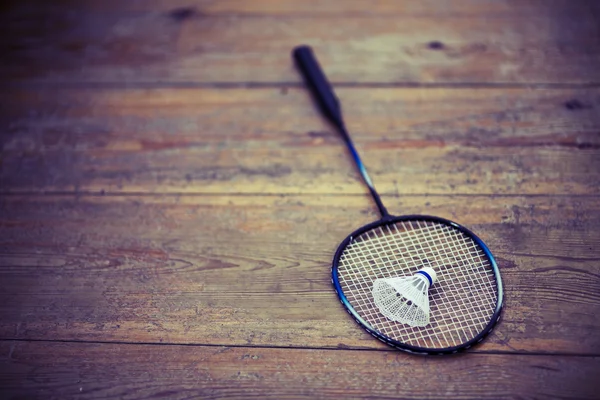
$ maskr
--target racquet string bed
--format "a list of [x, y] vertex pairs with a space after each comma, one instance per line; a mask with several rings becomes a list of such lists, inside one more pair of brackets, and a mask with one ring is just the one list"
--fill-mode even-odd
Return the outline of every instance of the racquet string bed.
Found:
[[[473, 239], [454, 227], [438, 222], [418, 220], [406, 220], [372, 229], [351, 240], [341, 255], [338, 267], [338, 276], [341, 287], [350, 304], [369, 326], [390, 338], [409, 345], [426, 348], [447, 348], [461, 345], [477, 336], [489, 323], [496, 308], [498, 295], [496, 278], [489, 259], [483, 250]], [[371, 292], [375, 279], [410, 276], [426, 265], [436, 270], [438, 281], [429, 289], [430, 323], [425, 327], [414, 327], [387, 319], [376, 306]]]

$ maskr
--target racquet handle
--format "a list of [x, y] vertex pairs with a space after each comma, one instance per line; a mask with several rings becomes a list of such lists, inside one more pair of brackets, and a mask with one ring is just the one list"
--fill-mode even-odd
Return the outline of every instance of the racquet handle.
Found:
[[324, 116], [340, 130], [345, 131], [340, 104], [332, 88], [318, 63], [310, 46], [302, 45], [293, 49], [293, 56], [297, 66], [314, 96]]

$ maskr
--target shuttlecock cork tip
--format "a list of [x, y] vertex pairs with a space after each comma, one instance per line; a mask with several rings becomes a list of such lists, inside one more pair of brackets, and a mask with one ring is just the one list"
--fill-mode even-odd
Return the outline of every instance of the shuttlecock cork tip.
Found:
[[422, 267], [417, 273], [423, 274], [424, 275], [429, 279], [430, 283], [430, 285], [432, 285], [436, 282], [437, 278], [437, 277], [436, 273], [434, 269], [430, 267]]

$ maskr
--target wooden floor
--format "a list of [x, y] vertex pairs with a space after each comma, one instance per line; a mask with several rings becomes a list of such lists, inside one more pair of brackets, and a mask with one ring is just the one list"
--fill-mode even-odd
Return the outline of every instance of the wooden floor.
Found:
[[[566, 0], [345, 1], [205, 0], [17, 0], [0, 2], [0, 399], [141, 398], [418, 398], [427, 399], [568, 398], [599, 399], [600, 388], [600, 1]], [[289, 57], [292, 47], [305, 43], [314, 47], [342, 102], [348, 125], [388, 209], [395, 214], [425, 213], [455, 220], [477, 232], [497, 256], [505, 287], [505, 312], [499, 325], [484, 343], [465, 354], [449, 357], [417, 357], [390, 349], [361, 330], [342, 309], [330, 284], [330, 264], [337, 245], [352, 230], [377, 218], [376, 209], [353, 166], [342, 141], [317, 113]]]

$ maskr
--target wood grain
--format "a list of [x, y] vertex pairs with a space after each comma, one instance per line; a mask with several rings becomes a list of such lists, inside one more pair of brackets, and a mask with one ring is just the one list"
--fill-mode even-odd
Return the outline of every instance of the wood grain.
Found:
[[178, 399], [201, 398], [205, 399], [226, 398], [328, 398], [483, 399], [511, 398], [516, 394], [523, 398], [562, 398], [597, 399], [598, 384], [595, 380], [600, 367], [600, 360], [596, 357], [566, 357], [487, 355], [481, 354], [453, 357], [415, 357], [396, 352], [290, 349], [130, 345], [0, 342], [0, 350], [4, 354], [0, 359], [0, 393], [5, 399], [79, 398], [123, 398], [132, 399], [163, 398]]
[[537, 16], [543, 8], [548, 13], [590, 12], [595, 10], [595, 2], [591, 0], [572, 2], [568, 0], [553, 0], [551, 10], [545, 0], [527, 0], [523, 1], [505, 0], [456, 0], [441, 2], [434, 0], [423, 0], [418, 2], [402, 1], [372, 0], [366, 7], [362, 0], [332, 0], [325, 2], [318, 0], [306, 0], [302, 2], [274, 0], [254, 0], [250, 2], [243, 0], [220, 0], [216, 2], [209, 0], [137, 0], [124, 2], [119, 0], [88, 1], [58, 0], [50, 2], [38, 0], [31, 0], [25, 3], [13, 0], [5, 0], [3, 4], [5, 13], [36, 9], [45, 13], [64, 12], [67, 7], [71, 11], [87, 11], [98, 13], [165, 12], [177, 10], [181, 13], [185, 10], [195, 10], [205, 15], [253, 16], [260, 15], [289, 16], [303, 16], [312, 17], [334, 15], [361, 15], [373, 17], [389, 16], [402, 17], [421, 17], [426, 16], [447, 17], [464, 16], [484, 18], [503, 17]]
[[[217, 196], [24, 196], [4, 197], [0, 214], [0, 338], [151, 342], [262, 346], [385, 348], [351, 321], [338, 302], [330, 282], [330, 262], [337, 244], [354, 229], [377, 218], [367, 196]], [[450, 218], [471, 227], [490, 247], [499, 260], [505, 286], [506, 306], [502, 322], [478, 351], [599, 354], [600, 279], [599, 258], [600, 227], [599, 197], [497, 197], [493, 200], [486, 196], [412, 196], [403, 198], [384, 198], [390, 210], [408, 214], [423, 213]]]
[[[1, 136], [0, 191], [5, 192], [85, 191], [100, 193], [228, 193], [362, 194], [366, 193], [339, 137], [315, 112], [305, 89], [57, 89], [13, 89], [0, 94], [0, 100], [5, 106], [0, 121], [6, 128]], [[343, 88], [338, 91], [354, 138], [379, 189], [384, 194], [600, 194], [600, 89], [453, 89]]]
[[[0, 398], [174, 398], [377, 398], [381, 399], [598, 398], [600, 365], [600, 124], [600, 1], [580, 0], [327, 1], [231, 0], [9, 0], [0, 2], [0, 272]], [[291, 48], [302, 43], [313, 45], [342, 102], [348, 126], [389, 210], [396, 214], [424, 213], [454, 219], [477, 232], [498, 258], [505, 286], [505, 310], [498, 326], [483, 344], [458, 357], [417, 358], [391, 349], [362, 331], [345, 313], [330, 284], [330, 262], [338, 243], [356, 228], [378, 218], [339, 137], [318, 115], [290, 59]]]
[[130, 2], [130, 6], [114, 1], [106, 3], [95, 1], [76, 2], [8, 1], [0, 21], [0, 52], [3, 56], [0, 75], [4, 81], [38, 82], [205, 83], [223, 82], [238, 83], [275, 83], [300, 81], [290, 62], [291, 48], [303, 42], [314, 45], [333, 82], [372, 83], [500, 84], [600, 83], [600, 35], [598, 20], [600, 9], [596, 1], [554, 2], [550, 8], [543, 1], [455, 2], [441, 6], [432, 0], [407, 6], [407, 2], [349, 3], [341, 0], [323, 5], [314, 1], [299, 5], [288, 2], [262, 1], [256, 3], [239, 1], [209, 2], [196, 0], [187, 2], [175, 1]]

